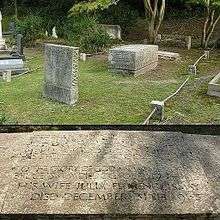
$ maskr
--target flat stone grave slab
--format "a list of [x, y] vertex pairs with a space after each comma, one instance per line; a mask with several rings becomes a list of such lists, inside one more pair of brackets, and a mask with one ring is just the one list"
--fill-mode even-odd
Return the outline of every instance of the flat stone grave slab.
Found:
[[158, 54], [159, 58], [166, 59], [174, 60], [179, 59], [180, 59], [180, 57], [179, 53], [170, 52], [164, 51], [158, 51]]
[[220, 136], [194, 135], [171, 132], [127, 131], [106, 131], [55, 131], [11, 134], [0, 133], [0, 200], [1, 214], [136, 214], [148, 214], [152, 215], [169, 214], [201, 214], [205, 213], [220, 214]]
[[220, 73], [216, 75], [211, 81], [208, 85], [208, 90], [207, 94], [213, 96], [220, 97]]
[[24, 68], [24, 64], [23, 60], [19, 58], [7, 57], [0, 57], [0, 71], [11, 70], [22, 69]]
[[71, 47], [62, 45], [46, 44], [45, 47], [45, 74], [44, 81], [43, 96], [51, 99], [57, 101], [65, 103], [69, 105], [72, 105], [76, 103], [78, 99], [78, 72], [79, 48], [75, 47]]
[[134, 74], [139, 74], [144, 73], [155, 68], [157, 66], [158, 62], [158, 47], [159, 46], [155, 45], [133, 44], [135, 45], [127, 45], [121, 46], [111, 49], [110, 48], [108, 60], [109, 60], [109, 69], [114, 72], [118, 72]]

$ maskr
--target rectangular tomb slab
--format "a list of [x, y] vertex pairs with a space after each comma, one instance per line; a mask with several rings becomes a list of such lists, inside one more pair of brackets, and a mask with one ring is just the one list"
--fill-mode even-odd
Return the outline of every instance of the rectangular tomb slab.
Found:
[[84, 131], [64, 132], [60, 131], [8, 134], [0, 133], [0, 200], [1, 214], [136, 214], [202, 214], [207, 213], [220, 214], [220, 172], [220, 136], [191, 135], [174, 132], [122, 131], [106, 131]]
[[24, 68], [24, 64], [23, 60], [19, 58], [5, 57], [0, 57], [0, 71], [11, 70], [22, 69]]
[[57, 101], [72, 105], [76, 103], [78, 99], [78, 66], [79, 48], [60, 45], [46, 44], [45, 47], [45, 76], [43, 94], [44, 96], [52, 99]]
[[216, 75], [211, 81], [208, 85], [208, 93], [206, 94], [213, 96], [220, 97], [220, 73]]
[[153, 69], [157, 66], [158, 62], [158, 46], [156, 45], [150, 45], [136, 44], [134, 45], [127, 45], [118, 47], [111, 49], [110, 48], [108, 60], [109, 60], [109, 69], [116, 72], [122, 72], [134, 74], [138, 74], [147, 72], [149, 70]]

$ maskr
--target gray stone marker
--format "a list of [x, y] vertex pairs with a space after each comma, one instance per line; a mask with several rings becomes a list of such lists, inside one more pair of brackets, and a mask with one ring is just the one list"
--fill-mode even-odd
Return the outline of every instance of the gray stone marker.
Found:
[[25, 56], [24, 58], [23, 47], [23, 35], [22, 34], [18, 34], [16, 37], [17, 49], [17, 51], [20, 57], [22, 57], [24, 60]]
[[111, 38], [113, 39], [117, 39], [121, 40], [121, 27], [118, 25], [105, 25], [103, 24], [102, 26], [106, 31]]
[[213, 96], [220, 97], [220, 73], [218, 74], [209, 82], [208, 86], [208, 90], [207, 94]]
[[135, 45], [126, 45], [110, 49], [109, 54], [108, 61], [109, 59], [109, 68], [111, 71], [118, 72], [135, 74], [139, 74], [147, 72], [149, 70], [153, 69], [157, 66], [158, 62], [158, 46], [156, 45], [151, 45], [137, 44]]
[[183, 134], [176, 132], [123, 131], [107, 131], [43, 132], [8, 134], [0, 133], [0, 200], [1, 214], [112, 214], [129, 214], [152, 215], [169, 214], [173, 215], [180, 214], [220, 214], [220, 136]]
[[3, 72], [2, 75], [3, 80], [7, 82], [11, 82], [11, 76], [12, 74], [10, 70]]
[[160, 58], [174, 60], [180, 59], [180, 54], [178, 53], [172, 52], [162, 51], [158, 51], [158, 55]]
[[24, 67], [24, 63], [22, 59], [18, 58], [4, 57], [5, 58], [0, 58], [0, 73], [1, 71], [10, 70], [23, 69]]
[[45, 79], [43, 93], [44, 96], [52, 99], [57, 101], [72, 105], [76, 103], [78, 99], [78, 71], [79, 49], [75, 47], [72, 47], [60, 45], [46, 44], [45, 47]]
[[188, 68], [188, 73], [194, 75], [198, 74], [197, 73], [197, 66], [195, 65], [189, 65]]

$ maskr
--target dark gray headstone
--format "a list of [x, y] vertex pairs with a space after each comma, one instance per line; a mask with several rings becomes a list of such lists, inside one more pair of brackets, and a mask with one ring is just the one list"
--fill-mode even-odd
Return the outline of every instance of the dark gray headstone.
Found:
[[16, 27], [15, 22], [11, 21], [10, 23], [9, 21], [9, 27], [8, 27], [10, 34], [11, 32], [14, 36], [16, 32]]
[[79, 53], [79, 49], [75, 47], [72, 47], [60, 45], [46, 44], [45, 49], [45, 75], [44, 90], [43, 92], [45, 97], [51, 98], [51, 99], [71, 105], [75, 104], [78, 99], [78, 71]]
[[24, 55], [23, 52], [23, 42], [22, 38], [23, 40], [23, 35], [22, 34], [18, 34], [16, 37], [17, 51], [21, 57], [22, 56]]
[[220, 136], [192, 135], [173, 132], [123, 131], [107, 131], [43, 132], [8, 134], [0, 133], [0, 165], [1, 169], [0, 176], [0, 213], [21, 214], [125, 214], [153, 215], [168, 214], [172, 215], [181, 214], [220, 214]]

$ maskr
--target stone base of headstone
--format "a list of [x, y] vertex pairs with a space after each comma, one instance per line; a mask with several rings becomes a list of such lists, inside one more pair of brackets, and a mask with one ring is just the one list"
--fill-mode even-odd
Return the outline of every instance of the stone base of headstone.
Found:
[[123, 74], [130, 75], [138, 76], [139, 75], [144, 74], [149, 71], [154, 69], [158, 66], [158, 62], [154, 62], [154, 63], [149, 64], [143, 68], [136, 70], [117, 69], [109, 68], [109, 70], [110, 72]]

